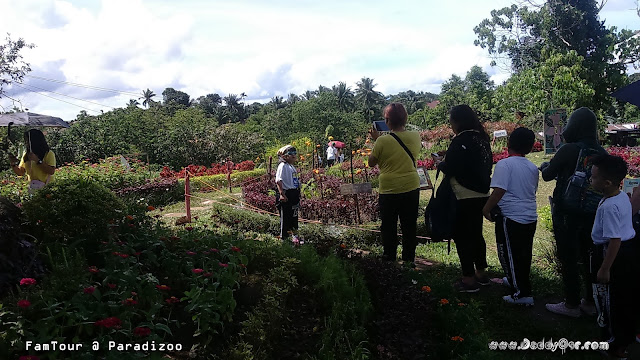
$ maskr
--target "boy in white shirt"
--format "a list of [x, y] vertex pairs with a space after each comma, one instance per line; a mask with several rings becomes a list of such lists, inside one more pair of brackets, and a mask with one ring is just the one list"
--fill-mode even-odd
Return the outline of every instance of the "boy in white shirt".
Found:
[[483, 209], [483, 215], [490, 221], [495, 221], [496, 242], [499, 259], [506, 275], [505, 284], [511, 286], [511, 294], [503, 297], [504, 302], [530, 306], [534, 304], [531, 287], [530, 274], [533, 240], [537, 222], [536, 201], [536, 194], [539, 176], [537, 167], [524, 156], [531, 152], [535, 139], [535, 134], [529, 129], [522, 127], [514, 130], [508, 140], [508, 147], [509, 157], [500, 161], [496, 164], [491, 183], [492, 192]]
[[279, 162], [275, 179], [278, 191], [276, 198], [276, 207], [279, 209], [281, 221], [281, 229], [280, 233], [281, 239], [285, 239], [289, 236], [291, 231], [298, 229], [298, 213], [300, 198], [300, 185], [296, 169], [294, 165], [297, 159], [297, 149], [291, 145], [287, 145], [278, 150]]
[[635, 340], [635, 325], [638, 284], [637, 274], [634, 270], [636, 259], [633, 239], [635, 235], [632, 222], [632, 210], [628, 195], [620, 190], [620, 184], [627, 174], [627, 164], [622, 158], [610, 155], [602, 155], [592, 159], [591, 182], [594, 189], [603, 192], [604, 196], [598, 207], [591, 235], [594, 245], [590, 261], [590, 267], [593, 284], [593, 292], [598, 316], [597, 320], [605, 338], [610, 342], [609, 355], [616, 357], [625, 357], [625, 348]]

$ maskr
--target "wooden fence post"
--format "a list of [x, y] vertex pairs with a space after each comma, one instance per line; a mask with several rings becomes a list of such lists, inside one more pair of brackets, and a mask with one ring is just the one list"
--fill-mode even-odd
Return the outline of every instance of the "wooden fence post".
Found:
[[190, 177], [188, 171], [185, 177], [185, 202], [186, 212], [187, 222], [191, 223], [191, 218], [190, 197], [191, 197], [190, 190]]

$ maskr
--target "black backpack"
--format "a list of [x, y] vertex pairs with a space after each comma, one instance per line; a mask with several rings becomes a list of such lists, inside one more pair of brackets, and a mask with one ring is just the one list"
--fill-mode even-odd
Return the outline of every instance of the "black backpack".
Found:
[[582, 214], [591, 215], [595, 214], [599, 203], [603, 197], [603, 193], [594, 190], [590, 182], [592, 165], [591, 161], [594, 156], [602, 154], [598, 149], [585, 147], [587, 146], [579, 143], [577, 144], [580, 148], [580, 152], [578, 156], [574, 173], [569, 177], [567, 185], [562, 197], [563, 208], [571, 212]]

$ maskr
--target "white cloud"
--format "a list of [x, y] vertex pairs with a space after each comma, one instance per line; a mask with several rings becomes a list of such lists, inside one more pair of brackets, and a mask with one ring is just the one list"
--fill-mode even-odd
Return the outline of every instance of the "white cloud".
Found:
[[[400, 0], [392, 4], [380, 0], [326, 1], [294, 0], [255, 1], [189, 0], [180, 2], [155, 0], [0, 0], [0, 11], [3, 15], [0, 33], [11, 32], [13, 38], [22, 37], [38, 46], [24, 51], [25, 60], [31, 63], [34, 75], [139, 94], [143, 89], [150, 88], [159, 96], [167, 86], [186, 92], [194, 98], [210, 93], [247, 93], [247, 101], [304, 92], [322, 85], [331, 86], [343, 81], [353, 88], [358, 80], [364, 76], [374, 78], [379, 90], [387, 94], [410, 89], [437, 92], [441, 83], [455, 73], [462, 76], [475, 64], [490, 72], [489, 59], [483, 49], [473, 46], [473, 28], [494, 9], [509, 5], [511, 0], [437, 2], [433, 0]], [[120, 95], [28, 78], [29, 84], [105, 105], [121, 107], [137, 95]], [[31, 110], [71, 119], [83, 109], [16, 88], [14, 94]], [[630, 0], [610, 0], [605, 11], [618, 17], [635, 19], [622, 10]], [[48, 94], [97, 111], [102, 108], [98, 105]], [[495, 81], [506, 78], [505, 73], [490, 71]], [[11, 100], [1, 98], [0, 105], [11, 107]]]

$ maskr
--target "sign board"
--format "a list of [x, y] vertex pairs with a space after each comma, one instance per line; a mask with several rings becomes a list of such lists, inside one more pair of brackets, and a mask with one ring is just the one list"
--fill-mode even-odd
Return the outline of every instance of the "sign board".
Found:
[[427, 171], [424, 167], [418, 167], [417, 170], [418, 175], [420, 179], [420, 189], [423, 190], [433, 189], [433, 185], [430, 179], [429, 175]]
[[508, 135], [506, 130], [498, 130], [493, 132], [493, 137], [496, 138], [503, 137], [507, 137]]
[[544, 144], [545, 154], [554, 154], [564, 143], [564, 139], [562, 135], [562, 132], [567, 120], [567, 113], [566, 109], [550, 109], [545, 112], [543, 134], [544, 132]]
[[364, 193], [371, 193], [372, 191], [371, 183], [358, 183], [356, 184], [342, 184], [340, 189], [341, 195], [348, 195]]
[[628, 179], [628, 178], [623, 180], [623, 192], [624, 192], [630, 196], [632, 195], [633, 191], [634, 188], [640, 186], [640, 179], [636, 178]]

